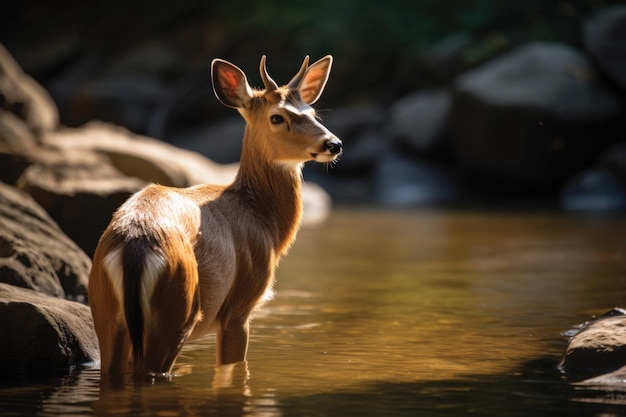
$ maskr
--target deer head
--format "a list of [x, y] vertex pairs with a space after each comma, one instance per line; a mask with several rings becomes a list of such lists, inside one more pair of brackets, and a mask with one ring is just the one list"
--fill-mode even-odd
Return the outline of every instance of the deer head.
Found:
[[309, 66], [309, 56], [305, 58], [301, 68], [288, 84], [280, 87], [267, 73], [265, 56], [261, 57], [260, 72], [265, 89], [260, 90], [251, 88], [243, 71], [232, 63], [216, 58], [212, 64], [213, 89], [219, 101], [228, 107], [237, 109], [247, 122], [246, 132], [244, 136], [244, 148], [253, 149], [256, 154], [263, 155], [268, 162], [283, 164], [299, 164], [306, 161], [329, 162], [334, 161], [342, 152], [342, 142], [317, 120], [315, 110], [311, 107], [319, 98], [328, 80], [333, 58], [329, 55]]

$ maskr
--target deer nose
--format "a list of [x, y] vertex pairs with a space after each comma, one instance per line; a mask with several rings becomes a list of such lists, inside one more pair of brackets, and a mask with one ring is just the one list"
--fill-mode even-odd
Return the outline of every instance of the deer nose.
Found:
[[333, 138], [326, 141], [324, 145], [324, 149], [329, 151], [331, 154], [336, 155], [341, 153], [343, 149], [343, 145], [341, 141], [337, 138]]

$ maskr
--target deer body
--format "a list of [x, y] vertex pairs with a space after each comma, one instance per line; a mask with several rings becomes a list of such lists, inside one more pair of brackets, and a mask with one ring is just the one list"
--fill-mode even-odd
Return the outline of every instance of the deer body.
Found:
[[306, 161], [331, 162], [342, 152], [342, 143], [316, 120], [311, 104], [317, 100], [326, 83], [333, 58], [328, 56], [308, 67], [308, 56], [300, 71], [287, 86], [278, 87], [265, 71], [265, 56], [261, 61], [261, 73], [265, 86], [265, 90], [251, 90], [241, 69], [225, 61], [213, 60], [212, 74], [215, 93], [223, 104], [238, 109], [246, 121], [240, 167], [236, 180], [230, 186], [200, 185], [183, 189], [151, 185], [134, 195], [118, 210], [101, 238], [95, 253], [89, 283], [89, 298], [101, 352], [102, 373], [168, 373], [185, 341], [212, 332], [217, 333], [216, 361], [219, 366], [244, 360], [247, 352], [249, 318], [254, 309], [271, 294], [274, 269], [295, 238], [302, 214], [301, 191], [301, 164]]

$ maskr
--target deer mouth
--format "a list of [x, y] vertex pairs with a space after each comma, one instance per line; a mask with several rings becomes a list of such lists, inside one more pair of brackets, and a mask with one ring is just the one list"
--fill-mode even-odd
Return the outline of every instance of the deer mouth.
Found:
[[313, 160], [320, 163], [326, 163], [335, 161], [341, 154], [333, 154], [328, 152], [325, 152], [321, 153], [312, 153], [310, 154]]
[[318, 162], [329, 162], [333, 161], [339, 157], [343, 152], [343, 145], [341, 141], [335, 137], [327, 140], [323, 145], [322, 151], [318, 152], [311, 152], [310, 154], [313, 159]]

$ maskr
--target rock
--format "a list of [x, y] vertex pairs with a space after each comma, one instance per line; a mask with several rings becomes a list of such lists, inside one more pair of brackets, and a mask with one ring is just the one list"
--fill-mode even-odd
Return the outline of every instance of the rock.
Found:
[[[34, 134], [38, 134], [56, 129], [58, 125], [58, 111], [53, 101], [46, 91], [35, 81], [23, 72], [7, 50], [0, 43], [0, 112], [10, 112], [23, 122], [25, 126], [18, 128], [24, 131], [24, 127]], [[0, 130], [7, 129], [3, 126]], [[2, 119], [0, 123], [5, 123]]]
[[416, 154], [421, 154], [443, 148], [443, 143], [446, 135], [447, 123], [452, 103], [452, 96], [447, 90], [434, 90], [432, 91], [420, 91], [394, 103], [390, 110], [391, 125], [390, 129], [395, 141], [400, 144], [401, 148]]
[[563, 210], [578, 212], [613, 212], [626, 210], [626, 190], [611, 171], [596, 168], [594, 169], [589, 169], [577, 175], [566, 183], [560, 197], [560, 205]]
[[375, 177], [376, 191], [376, 199], [381, 205], [396, 207], [419, 206], [430, 206], [454, 203], [460, 196], [460, 190], [450, 174], [439, 168], [423, 160], [390, 153], [381, 158]]
[[595, 376], [612, 372], [626, 366], [626, 315], [618, 310], [585, 324], [580, 331], [571, 337], [559, 364], [559, 368], [569, 376], [576, 375]]
[[145, 186], [146, 182], [140, 179], [127, 176], [111, 166], [106, 157], [81, 149], [64, 149], [46, 153], [45, 159], [41, 153], [37, 161], [26, 169], [18, 181], [19, 187], [31, 195], [58, 224], [63, 231], [90, 257], [93, 253], [100, 236], [110, 221], [113, 213], [128, 197]]
[[455, 83], [453, 104], [450, 117], [453, 151], [460, 165], [476, 184], [485, 187], [498, 183], [536, 191], [552, 190], [559, 187], [563, 181], [593, 162], [601, 150], [616, 137], [621, 109], [619, 100], [602, 84], [588, 59], [579, 52], [566, 46], [553, 43], [534, 42], [506, 54], [460, 76]]
[[38, 375], [52, 372], [87, 362], [92, 362], [99, 359], [97, 340], [89, 307], [79, 303], [51, 297], [31, 290], [0, 283], [0, 354], [0, 369], [5, 377], [14, 379], [16, 375]]
[[0, 111], [0, 145], [4, 148], [10, 150], [20, 150], [31, 147], [36, 145], [35, 137], [25, 122], [16, 115], [10, 112]]
[[[82, 301], [86, 301], [88, 276], [91, 265], [91, 261], [79, 247], [64, 234], [49, 216], [30, 196], [15, 188], [4, 184], [0, 184], [0, 281], [17, 286], [32, 289], [44, 294]], [[6, 339], [3, 335], [0, 339]]]
[[578, 382], [577, 385], [590, 386], [599, 386], [622, 387], [626, 386], [626, 365], [618, 370], [601, 375]]
[[605, 9], [593, 16], [584, 23], [583, 34], [583, 40], [585, 47], [604, 72], [626, 92], [626, 6], [622, 5], [618, 5], [613, 7]]
[[217, 164], [194, 152], [185, 150], [152, 138], [136, 135], [123, 128], [104, 123], [92, 122], [78, 129], [65, 129], [47, 135], [43, 138], [43, 142], [48, 145], [61, 150], [68, 150], [73, 149], [93, 152], [107, 157], [116, 169], [128, 176], [138, 178], [148, 182], [171, 186], [182, 187], [203, 183], [226, 184], [232, 181], [237, 171], [237, 164], [225, 165]]
[[13, 114], [8, 112], [0, 111], [0, 181], [10, 184], [15, 184], [18, 178], [30, 162], [30, 156], [38, 145], [34, 136], [23, 121]]

